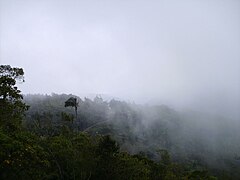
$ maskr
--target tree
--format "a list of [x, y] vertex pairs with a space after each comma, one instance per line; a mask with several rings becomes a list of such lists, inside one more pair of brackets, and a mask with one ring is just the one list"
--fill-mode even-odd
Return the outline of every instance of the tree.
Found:
[[76, 120], [77, 118], [77, 106], [78, 108], [77, 98], [74, 98], [72, 97], [68, 99], [65, 103], [65, 107], [72, 106], [70, 107], [75, 107]]
[[20, 128], [22, 117], [24, 113], [28, 108], [28, 106], [22, 102], [23, 97], [20, 93], [22, 92], [15, 86], [17, 81], [20, 82], [24, 82], [24, 72], [22, 68], [13, 68], [9, 65], [1, 65], [0, 68], [0, 127], [4, 127], [3, 129], [7, 131], [12, 131], [17, 129]]

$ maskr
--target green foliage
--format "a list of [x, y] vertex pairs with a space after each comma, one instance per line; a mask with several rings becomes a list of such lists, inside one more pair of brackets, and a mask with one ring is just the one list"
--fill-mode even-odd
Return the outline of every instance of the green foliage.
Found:
[[24, 76], [23, 78], [24, 73], [22, 68], [12, 68], [11, 66], [7, 65], [1, 65], [0, 68], [0, 126], [5, 128], [4, 129], [4, 130], [9, 131], [13, 131], [19, 129], [23, 115], [23, 113], [27, 110], [28, 106], [25, 105], [22, 101], [23, 97], [20, 93], [21, 91], [14, 85], [16, 85], [16, 81], [23, 82], [24, 80]]
[[1, 131], [0, 132], [0, 145], [1, 149], [0, 156], [0, 179], [14, 179], [18, 178], [23, 179], [23, 178], [28, 179], [42, 179], [47, 174], [49, 165], [50, 165], [48, 158], [48, 154], [39, 144], [39, 139], [35, 136], [27, 132], [19, 132], [14, 135], [8, 135]]
[[[23, 81], [23, 70], [20, 68], [12, 68], [9, 66], [1, 66], [0, 71], [1, 76], [0, 81], [0, 154], [0, 179], [60, 179], [103, 180], [141, 179], [145, 180], [172, 179], [217, 179], [211, 174], [215, 174], [222, 179], [229, 179], [237, 177], [237, 175], [232, 176], [228, 173], [215, 171], [209, 171], [206, 165], [203, 167], [199, 165], [203, 158], [198, 161], [194, 167], [193, 163], [176, 161], [176, 157], [182, 155], [179, 146], [180, 143], [185, 143], [183, 138], [179, 132], [181, 125], [177, 117], [176, 112], [165, 106], [143, 107], [119, 101], [113, 100], [108, 103], [104, 101], [101, 97], [97, 97], [93, 100], [86, 98], [82, 100], [78, 98], [79, 106], [77, 119], [73, 122], [74, 116], [71, 110], [63, 106], [64, 102], [73, 95], [59, 95], [45, 96], [35, 95], [33, 100], [29, 95], [27, 102], [32, 105], [24, 118], [24, 113], [27, 107], [22, 101], [22, 96], [16, 86], [16, 81]], [[195, 162], [200, 156], [195, 157], [189, 151], [196, 150], [190, 146], [187, 146], [186, 160], [191, 160]], [[230, 161], [228, 162], [238, 172], [238, 166]], [[149, 125], [143, 124], [146, 118], [152, 123]], [[170, 135], [173, 131], [175, 136]], [[199, 146], [204, 150], [203, 146]]]
[[116, 179], [129, 179], [136, 180], [140, 179], [145, 180], [150, 179], [151, 170], [151, 166], [148, 164], [143, 160], [136, 158], [138, 157], [132, 156], [131, 156], [127, 153], [120, 153], [119, 152], [118, 157], [115, 163], [117, 168], [115, 170], [116, 175]]
[[160, 149], [159, 151], [158, 149], [158, 152], [161, 156], [161, 162], [165, 165], [169, 165], [171, 163], [170, 156], [168, 151], [164, 149]]
[[[229, 176], [238, 177], [239, 167], [238, 162], [233, 161], [230, 156], [225, 156], [229, 161], [224, 160], [222, 154], [215, 154], [215, 151], [212, 151], [211, 143], [205, 143], [210, 139], [205, 137], [205, 134], [201, 135], [200, 132], [193, 128], [189, 122], [187, 123], [182, 120], [177, 112], [165, 106], [144, 106], [113, 100], [106, 102], [101, 98], [97, 97], [93, 100], [86, 98], [82, 100], [78, 98], [79, 105], [78, 112], [78, 119], [72, 122], [63, 120], [62, 112], [74, 117], [74, 112], [70, 109], [63, 107], [65, 101], [75, 95], [60, 95], [52, 94], [51, 96], [37, 95], [29, 95], [24, 99], [31, 106], [27, 114], [25, 125], [33, 124], [28, 129], [40, 135], [49, 137], [58, 135], [71, 136], [71, 131], [75, 132], [84, 131], [94, 136], [103, 135], [110, 135], [112, 139], [116, 140], [120, 147], [119, 152], [125, 151], [131, 154], [137, 154], [143, 151], [146, 157], [156, 162], [161, 161], [158, 165], [150, 163], [150, 179], [163, 179], [164, 177], [173, 178], [173, 174], [177, 177], [188, 177], [186, 172], [192, 172], [196, 170], [210, 170], [211, 174], [221, 176], [223, 170], [227, 171], [223, 176], [227, 174], [235, 174]], [[38, 130], [33, 130], [37, 116], [42, 128]], [[99, 155], [95, 162], [101, 162], [100, 164], [104, 165]], [[99, 170], [97, 174], [106, 170], [109, 166], [102, 166], [103, 171]], [[218, 153], [226, 152], [227, 148], [223, 149], [218, 149]], [[228, 137], [229, 141], [233, 139], [227, 136], [220, 136], [224, 139]], [[159, 155], [158, 149], [165, 149]], [[114, 165], [110, 165], [111, 172], [115, 171], [113, 170]], [[233, 151], [232, 154], [235, 155], [239, 151]], [[231, 171], [228, 171], [227, 167], [231, 167]], [[236, 143], [235, 150], [239, 149]], [[91, 173], [91, 177], [94, 178], [94, 173]], [[116, 161], [116, 156], [113, 156], [114, 161]], [[222, 148], [221, 144], [219, 144], [218, 148]], [[211, 163], [216, 161], [216, 164]], [[234, 162], [234, 169], [232, 165]], [[228, 161], [229, 165], [226, 165]]]
[[62, 112], [61, 115], [63, 121], [64, 121], [72, 122], [73, 124], [74, 116], [72, 114], [68, 114], [64, 112]]

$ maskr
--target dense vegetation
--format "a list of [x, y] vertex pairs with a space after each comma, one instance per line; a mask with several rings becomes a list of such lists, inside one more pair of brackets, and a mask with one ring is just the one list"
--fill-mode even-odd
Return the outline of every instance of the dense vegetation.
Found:
[[[218, 126], [218, 131], [214, 131], [215, 124], [207, 128], [203, 125], [198, 124], [189, 120], [197, 116], [186, 114], [181, 114], [165, 106], [144, 106], [113, 100], [107, 102], [98, 96], [92, 100], [87, 98], [83, 100], [73, 95], [27, 95], [23, 97], [16, 86], [16, 81], [24, 81], [22, 68], [12, 68], [8, 66], [1, 66], [0, 71], [0, 173], [0, 179], [118, 179], [234, 179], [240, 178], [239, 149], [237, 130], [234, 126], [230, 129], [225, 130], [226, 126], [219, 121]], [[64, 106], [64, 102], [71, 97], [78, 98], [78, 115], [76, 119], [74, 108]]]

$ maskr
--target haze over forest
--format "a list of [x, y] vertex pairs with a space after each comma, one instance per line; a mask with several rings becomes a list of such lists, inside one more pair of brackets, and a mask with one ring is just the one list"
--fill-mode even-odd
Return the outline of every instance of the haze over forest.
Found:
[[191, 1], [186, 0], [180, 1], [175, 0], [165, 1], [84, 1], [70, 0], [66, 1], [52, 0], [0, 0], [0, 64], [9, 64], [16, 67], [22, 67], [25, 72], [26, 82], [19, 86], [24, 94], [32, 94], [71, 93], [76, 95], [97, 94], [103, 94], [103, 97], [115, 97], [136, 103], [165, 104], [177, 109], [191, 109], [225, 116], [239, 121], [240, 96], [240, 0], [225, 0], [219, 1], [215, 0]]
[[92, 0], [88, 1], [78, 0], [0, 0], [0, 179], [48, 179], [121, 180], [125, 179], [134, 180], [184, 179], [195, 180], [234, 180], [240, 178], [240, 21], [240, 0], [234, 0], [127, 0]]

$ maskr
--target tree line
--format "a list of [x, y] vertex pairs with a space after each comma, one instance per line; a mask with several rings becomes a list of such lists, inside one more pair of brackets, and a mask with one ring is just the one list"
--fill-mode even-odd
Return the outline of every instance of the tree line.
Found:
[[[175, 139], [168, 131], [176, 131], [176, 135], [181, 124], [176, 112], [165, 106], [149, 108], [114, 100], [108, 102], [104, 101], [101, 97], [97, 97], [93, 100], [86, 98], [83, 100], [77, 97], [79, 104], [77, 119], [74, 117], [74, 109], [64, 107], [64, 102], [74, 95], [61, 95], [43, 96], [39, 95], [23, 97], [20, 90], [16, 86], [17, 81], [24, 82], [24, 71], [20, 68], [13, 68], [8, 65], [0, 65], [0, 72], [0, 179], [110, 179], [201, 179], [218, 179], [232, 178], [229, 173], [222, 173], [211, 171], [208, 166], [204, 167], [200, 162], [196, 164], [178, 160], [177, 155], [173, 153], [173, 149], [177, 147], [181, 141], [176, 145], [173, 143]], [[151, 124], [146, 123], [145, 118], [150, 118]], [[147, 114], [151, 113], [151, 119]], [[152, 139], [151, 143], [147, 142]], [[157, 117], [161, 117], [160, 121]]]

